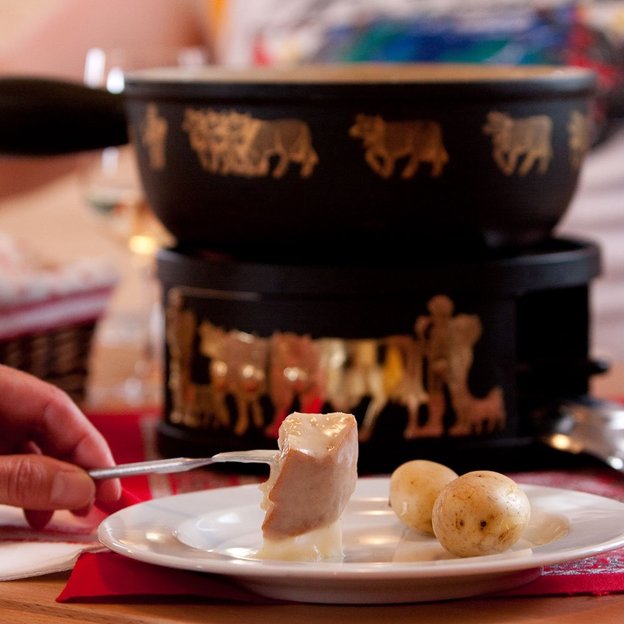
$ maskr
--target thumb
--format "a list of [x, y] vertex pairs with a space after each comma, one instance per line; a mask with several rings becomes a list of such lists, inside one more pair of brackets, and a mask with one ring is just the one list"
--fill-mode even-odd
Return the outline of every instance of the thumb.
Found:
[[86, 507], [92, 503], [95, 496], [95, 484], [85, 471], [71, 464], [45, 456], [34, 454], [14, 455], [0, 457], [0, 503], [32, 510], [77, 509]]

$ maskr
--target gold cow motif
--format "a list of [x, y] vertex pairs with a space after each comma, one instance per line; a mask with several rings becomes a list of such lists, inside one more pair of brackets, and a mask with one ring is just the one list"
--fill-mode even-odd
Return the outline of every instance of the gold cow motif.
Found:
[[185, 117], [182, 128], [188, 133], [191, 147], [197, 154], [202, 168], [211, 173], [227, 172], [227, 137], [224, 132], [225, 126], [221, 121], [221, 117], [218, 113], [211, 111], [199, 111], [190, 109], [185, 112]]
[[318, 156], [313, 147], [310, 128], [304, 121], [294, 119], [260, 120], [246, 113], [232, 111], [220, 112], [213, 110], [187, 109], [182, 128], [188, 133], [191, 147], [197, 154], [202, 167], [211, 173], [221, 175], [234, 175], [250, 177], [263, 177], [271, 174], [275, 178], [280, 178], [285, 175], [291, 163], [300, 164], [300, 176], [306, 178], [311, 176], [318, 161]]
[[166, 162], [166, 141], [168, 130], [168, 123], [166, 119], [159, 114], [158, 107], [153, 103], [149, 103], [146, 109], [145, 120], [141, 137], [142, 143], [147, 151], [149, 164], [152, 169], [157, 170], [161, 170], [165, 168]]
[[439, 177], [450, 158], [443, 144], [442, 129], [439, 123], [429, 120], [386, 121], [379, 115], [358, 114], [348, 133], [351, 137], [362, 140], [365, 151], [364, 156], [367, 163], [373, 171], [383, 178], [389, 178], [394, 174], [398, 161], [408, 159], [401, 173], [403, 179], [412, 178], [419, 170], [421, 163], [429, 163], [431, 167], [431, 176]]
[[523, 118], [514, 118], [502, 112], [494, 111], [487, 114], [487, 121], [482, 130], [487, 135], [492, 137], [493, 158], [499, 168], [507, 176], [517, 173], [522, 176], [526, 175], [536, 163], [539, 173], [544, 174], [547, 170], [553, 155], [551, 140], [552, 122], [548, 116], [540, 115]]
[[573, 111], [570, 116], [567, 128], [568, 132], [570, 155], [570, 164], [575, 169], [579, 169], [585, 155], [589, 150], [591, 143], [591, 125], [589, 116], [583, 114], [578, 111]]
[[268, 341], [245, 332], [237, 331], [226, 332], [204, 320], [197, 329], [200, 339], [200, 352], [210, 359], [209, 371], [211, 380], [210, 387], [213, 400], [213, 406], [219, 409], [215, 412], [220, 424], [231, 425], [227, 403], [228, 394], [234, 397], [236, 404], [236, 421], [233, 425], [233, 433], [238, 436], [246, 434], [252, 424], [259, 430], [264, 423], [260, 400], [263, 393], [266, 389], [266, 369], [268, 358]]

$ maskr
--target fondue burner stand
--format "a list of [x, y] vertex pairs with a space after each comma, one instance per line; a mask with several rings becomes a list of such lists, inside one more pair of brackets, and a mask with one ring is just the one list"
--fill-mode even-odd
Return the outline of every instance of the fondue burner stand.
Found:
[[420, 458], [441, 461], [460, 471], [482, 468], [511, 470], [564, 465], [574, 459], [539, 443], [539, 433], [563, 402], [586, 397], [591, 376], [603, 369], [589, 358], [589, 286], [600, 271], [600, 251], [592, 242], [553, 238], [537, 246], [510, 253], [488, 252], [468, 260], [420, 261], [375, 257], [374, 264], [333, 264], [329, 261], [319, 264], [254, 262], [185, 249], [161, 250], [158, 259], [158, 273], [162, 286], [166, 324], [165, 359], [165, 411], [159, 427], [159, 443], [162, 454], [204, 456], [222, 451], [255, 448], [275, 448], [279, 424], [292, 411], [314, 412], [341, 411], [354, 413], [360, 426], [360, 473], [389, 472], [405, 460]]

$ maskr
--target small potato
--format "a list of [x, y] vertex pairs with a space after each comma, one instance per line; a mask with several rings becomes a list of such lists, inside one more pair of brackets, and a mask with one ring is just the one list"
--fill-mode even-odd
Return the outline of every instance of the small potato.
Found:
[[530, 503], [524, 491], [511, 479], [499, 473], [490, 471], [475, 471], [464, 474], [446, 486], [435, 501], [432, 513], [432, 522], [434, 534], [445, 549], [454, 555], [462, 557], [485, 555], [503, 552], [516, 543], [521, 536], [530, 518]]
[[439, 493], [447, 484], [458, 476], [453, 470], [441, 464], [426, 460], [414, 460], [405, 463], [400, 466], [392, 473], [390, 481], [390, 506], [402, 522], [409, 527], [418, 531], [433, 535], [432, 520], [432, 508]]

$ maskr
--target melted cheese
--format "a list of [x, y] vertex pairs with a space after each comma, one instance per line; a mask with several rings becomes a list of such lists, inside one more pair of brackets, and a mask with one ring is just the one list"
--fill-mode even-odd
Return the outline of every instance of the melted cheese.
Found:
[[264, 545], [258, 554], [267, 558], [315, 560], [340, 558], [342, 554], [342, 541], [339, 519], [354, 490], [357, 478], [358, 437], [356, 420], [352, 415], [343, 413], [317, 414], [294, 413], [287, 417], [280, 428], [278, 443], [280, 451], [278, 462], [272, 466], [269, 478], [261, 487], [264, 493], [262, 508], [267, 512], [262, 526]]
[[341, 522], [337, 521], [327, 526], [296, 536], [277, 540], [264, 538], [262, 548], [257, 552], [258, 557], [266, 559], [297, 561], [314, 561], [329, 560], [340, 561], [343, 557]]
[[296, 450], [306, 454], [312, 455], [319, 459], [335, 450], [343, 441], [345, 430], [351, 426], [354, 419], [352, 415], [343, 413], [321, 414], [310, 414], [294, 413], [285, 419], [280, 429], [278, 445], [282, 452], [283, 457], [292, 450]]

